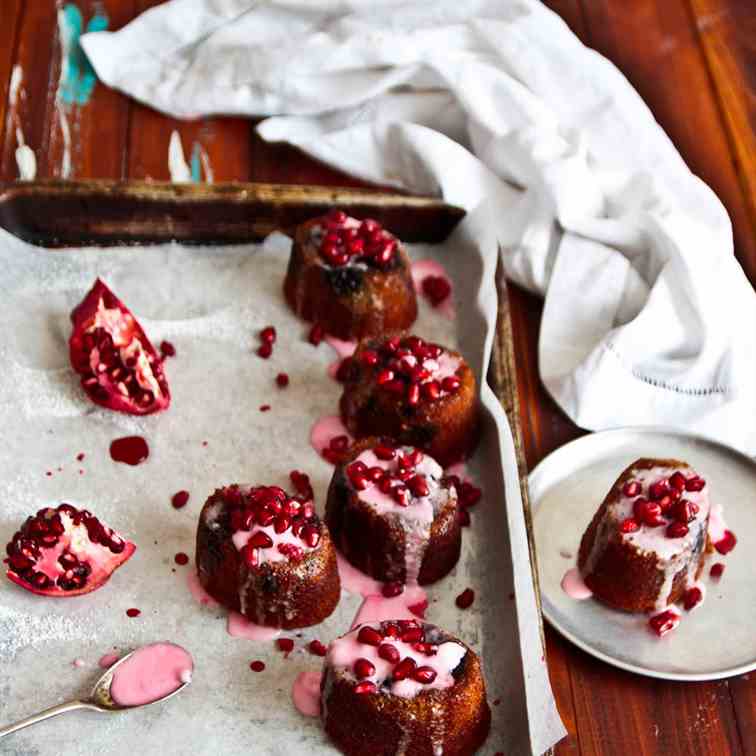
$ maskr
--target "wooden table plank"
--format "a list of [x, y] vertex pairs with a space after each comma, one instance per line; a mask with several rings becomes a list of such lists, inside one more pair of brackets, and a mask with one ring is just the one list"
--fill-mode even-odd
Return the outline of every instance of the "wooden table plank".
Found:
[[[756, 5], [740, 0], [688, 0], [695, 29], [700, 40], [728, 134], [737, 172], [746, 200], [751, 222], [752, 236], [756, 234]], [[756, 257], [751, 249], [746, 251], [747, 257], [743, 262], [752, 282], [756, 282]]]
[[[2, 146], [5, 132], [16, 132], [15, 116], [18, 106], [18, 91], [15, 87], [11, 93], [14, 56], [16, 47], [17, 35], [21, 20], [21, 0], [6, 0], [4, 8], [4, 15], [3, 22], [0, 26], [0, 146]], [[13, 96], [14, 103], [10, 103]]]

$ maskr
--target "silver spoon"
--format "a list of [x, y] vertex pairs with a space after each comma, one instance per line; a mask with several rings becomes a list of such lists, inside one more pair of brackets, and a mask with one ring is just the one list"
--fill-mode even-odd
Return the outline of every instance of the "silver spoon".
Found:
[[150, 703], [133, 706], [122, 706], [114, 701], [110, 692], [113, 675], [116, 669], [130, 658], [138, 649], [134, 649], [108, 668], [95, 684], [89, 697], [83, 700], [75, 700], [52, 707], [0, 729], [0, 739], [19, 730], [67, 712], [84, 709], [100, 712], [116, 712], [139, 708], [168, 700], [186, 688], [191, 682], [184, 682], [174, 691]]

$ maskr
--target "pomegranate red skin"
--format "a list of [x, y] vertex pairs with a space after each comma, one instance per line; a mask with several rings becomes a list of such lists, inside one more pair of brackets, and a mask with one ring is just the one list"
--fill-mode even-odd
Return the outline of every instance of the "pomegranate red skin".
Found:
[[109, 288], [99, 277], [91, 289], [79, 305], [75, 307], [71, 314], [73, 330], [69, 340], [69, 355], [72, 368], [82, 376], [82, 382], [92, 375], [89, 363], [89, 353], [84, 343], [85, 332], [94, 320], [101, 299], [106, 308], [120, 310], [122, 314], [132, 319], [131, 335], [137, 338], [151, 362], [150, 367], [160, 390], [160, 395], [146, 405], [139, 404], [130, 396], [125, 396], [118, 392], [114, 382], [109, 380], [101, 374], [93, 391], [83, 386], [86, 393], [93, 402], [103, 407], [128, 414], [141, 415], [150, 414], [167, 409], [170, 404], [170, 390], [163, 369], [163, 361], [137, 320], [128, 308]]
[[11, 568], [7, 570], [6, 575], [9, 580], [25, 590], [37, 595], [55, 598], [65, 598], [83, 595], [91, 592], [103, 586], [110, 578], [113, 572], [129, 560], [136, 550], [136, 545], [124, 538], [124, 550], [119, 554], [112, 554], [108, 556], [107, 566], [96, 575], [92, 574], [82, 588], [70, 590], [64, 590], [55, 586], [41, 589], [24, 580], [20, 575]]

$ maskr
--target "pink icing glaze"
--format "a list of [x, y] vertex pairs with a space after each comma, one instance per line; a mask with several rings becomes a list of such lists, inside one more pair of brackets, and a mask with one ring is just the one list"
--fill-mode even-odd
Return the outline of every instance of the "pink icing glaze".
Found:
[[[408, 657], [412, 658], [418, 666], [428, 666], [435, 670], [437, 675], [434, 681], [425, 685], [410, 678], [390, 683], [391, 694], [404, 698], [412, 698], [424, 690], [449, 688], [455, 683], [451, 673], [459, 664], [467, 652], [463, 645], [453, 641], [447, 641], [435, 646], [436, 654], [432, 656], [427, 656], [414, 648], [414, 644], [405, 643], [399, 639], [385, 639], [397, 648], [401, 659]], [[327, 660], [336, 673], [340, 673], [349, 679], [355, 679], [353, 668], [355, 661], [360, 658], [368, 659], [375, 667], [374, 674], [364, 679], [372, 681], [380, 687], [383, 682], [390, 678], [394, 665], [378, 656], [378, 647], [362, 643], [357, 640], [358, 630], [354, 629], [332, 642], [328, 649]], [[370, 623], [372, 627], [379, 628], [378, 623]]]
[[136, 706], [151, 703], [168, 695], [176, 690], [183, 684], [190, 681], [193, 668], [192, 656], [182, 647], [172, 643], [161, 642], [148, 645], [141, 648], [115, 670], [110, 689], [111, 696], [116, 703], [123, 706]]
[[267, 534], [273, 542], [273, 546], [263, 549], [257, 549], [257, 555], [258, 563], [287, 561], [288, 557], [277, 549], [279, 544], [289, 544], [297, 546], [305, 552], [313, 551], [315, 547], [311, 547], [293, 533], [291, 529], [281, 533], [275, 533], [274, 525], [262, 526], [255, 524], [251, 530], [240, 530], [233, 533], [232, 541], [239, 552], [254, 533], [261, 531]]
[[337, 563], [340, 577], [341, 587], [348, 592], [354, 594], [359, 594], [364, 597], [381, 595], [382, 583], [368, 576], [353, 566], [337, 551]]
[[588, 599], [593, 595], [591, 590], [586, 586], [580, 573], [577, 567], [573, 567], [565, 572], [561, 582], [562, 589], [570, 598], [578, 600]]
[[322, 678], [322, 673], [318, 672], [306, 671], [299, 674], [295, 680], [292, 689], [292, 696], [293, 702], [297, 710], [305, 716], [314, 717], [318, 717], [320, 713], [320, 702], [321, 698], [320, 689]]
[[708, 529], [709, 536], [712, 543], [716, 543], [720, 541], [724, 538], [727, 525], [723, 516], [723, 509], [720, 503], [716, 502], [711, 505]]
[[387, 598], [381, 595], [366, 596], [359, 609], [351, 626], [353, 629], [361, 624], [390, 620], [409, 619], [417, 619], [417, 615], [408, 608], [417, 604], [427, 603], [427, 595], [424, 589], [418, 585], [406, 587], [404, 593], [392, 598]]
[[335, 380], [338, 369], [343, 359], [347, 357], [351, 357], [355, 350], [357, 345], [357, 341], [344, 341], [328, 335], [324, 339], [337, 355], [337, 359], [328, 365], [327, 372], [328, 376]]
[[256, 624], [238, 612], [232, 611], [228, 613], [227, 628], [227, 633], [233, 637], [243, 638], [248, 640], [263, 641], [268, 641], [276, 638], [281, 634], [281, 629]]
[[339, 416], [332, 415], [319, 418], [312, 427], [310, 435], [310, 443], [317, 453], [320, 454], [324, 448], [328, 447], [330, 440], [335, 437], [341, 435], [347, 435], [350, 439], [350, 444], [353, 440], [343, 424]]
[[219, 603], [207, 593], [200, 583], [197, 575], [194, 570], [190, 570], [187, 575], [187, 584], [194, 599], [203, 606], [211, 607], [215, 607], [219, 606]]
[[422, 296], [422, 281], [429, 276], [436, 276], [444, 278], [452, 288], [452, 294], [435, 309], [441, 314], [450, 319], [454, 319], [456, 315], [453, 300], [453, 285], [443, 265], [435, 260], [427, 259], [418, 261], [411, 263], [411, 273], [415, 290], [418, 295]]
[[100, 667], [104, 668], [108, 668], [111, 666], [120, 658], [118, 654], [114, 653], [109, 653], [104, 655], [99, 659], [98, 663]]

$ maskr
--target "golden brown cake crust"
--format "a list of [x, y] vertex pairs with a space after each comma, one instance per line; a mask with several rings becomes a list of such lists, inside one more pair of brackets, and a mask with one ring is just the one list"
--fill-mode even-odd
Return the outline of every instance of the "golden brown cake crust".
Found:
[[[305, 556], [299, 561], [283, 561], [263, 564], [251, 571], [243, 562], [241, 554], [231, 540], [232, 533], [222, 489], [218, 489], [206, 502], [201, 513], [197, 532], [196, 559], [199, 581], [208, 594], [228, 609], [240, 612], [250, 620], [260, 625], [290, 629], [309, 626], [320, 623], [333, 612], [340, 598], [340, 584], [335, 551], [326, 524], [319, 521], [320, 541], [314, 550], [305, 552]], [[239, 589], [243, 589], [244, 606], [243, 608]]]
[[[467, 652], [455, 677], [456, 683], [448, 689], [425, 691], [410, 699], [380, 693], [355, 694], [353, 682], [336, 676], [326, 663], [321, 689], [321, 715], [327, 733], [338, 748], [348, 756], [395, 756], [398, 752], [408, 756], [434, 756], [434, 746], [441, 746], [444, 756], [472, 756], [484, 743], [490, 730], [491, 716], [480, 662], [476, 654], [460, 641], [447, 634], [447, 638], [465, 646]], [[441, 740], [435, 743], [429, 735], [431, 729]]]
[[[641, 553], [622, 540], [619, 529], [621, 523], [611, 515], [610, 506], [620, 500], [623, 485], [633, 478], [633, 470], [650, 470], [657, 467], [675, 468], [683, 471], [692, 469], [686, 462], [674, 459], [641, 458], [635, 461], [624, 470], [607, 494], [582, 537], [578, 557], [578, 565], [585, 583], [597, 599], [615, 608], [630, 612], [651, 612], [657, 610], [656, 601], [664, 579], [655, 554]], [[688, 567], [684, 564], [674, 578], [668, 600], [670, 604], [680, 600], [687, 587], [686, 582]], [[708, 543], [709, 539], [693, 552], [692, 559], [696, 560], [694, 575], [698, 579], [702, 570]], [[595, 547], [601, 551], [591, 571], [585, 574], [589, 556]], [[609, 534], [604, 544], [596, 543], [603, 526]]]
[[310, 238], [311, 228], [323, 222], [323, 218], [315, 218], [299, 226], [295, 231], [291, 254], [284, 284], [285, 299], [296, 314], [308, 321], [320, 323], [327, 333], [345, 340], [356, 340], [388, 331], [411, 327], [417, 316], [417, 301], [411, 274], [411, 263], [402, 245], [398, 243], [395, 258], [395, 263], [385, 270], [369, 266], [364, 270], [356, 272], [349, 282], [359, 279], [359, 286], [354, 290], [339, 283], [352, 267], [328, 269]]
[[460, 380], [460, 387], [457, 392], [432, 402], [422, 399], [416, 407], [410, 408], [403, 398], [378, 390], [373, 369], [361, 363], [361, 355], [365, 350], [374, 349], [391, 337], [400, 334], [387, 334], [380, 339], [364, 339], [359, 345], [353, 357], [340, 402], [341, 419], [355, 437], [377, 436], [391, 438], [397, 443], [414, 446], [427, 452], [444, 467], [464, 459], [473, 451], [479, 439], [479, 410], [475, 377], [470, 367], [458, 352], [446, 350], [451, 356], [459, 358], [460, 364], [455, 374]]
[[[336, 547], [352, 565], [377, 580], [406, 582], [405, 551], [406, 534], [396, 518], [379, 514], [357, 496], [354, 488], [349, 485], [345, 468], [364, 451], [375, 447], [379, 443], [377, 438], [368, 438], [353, 445], [346, 461], [336, 467], [328, 491], [325, 519]], [[458, 516], [458, 498], [454, 496], [435, 514], [417, 580], [422, 585], [437, 581], [453, 569], [459, 558], [461, 547], [461, 529]]]

